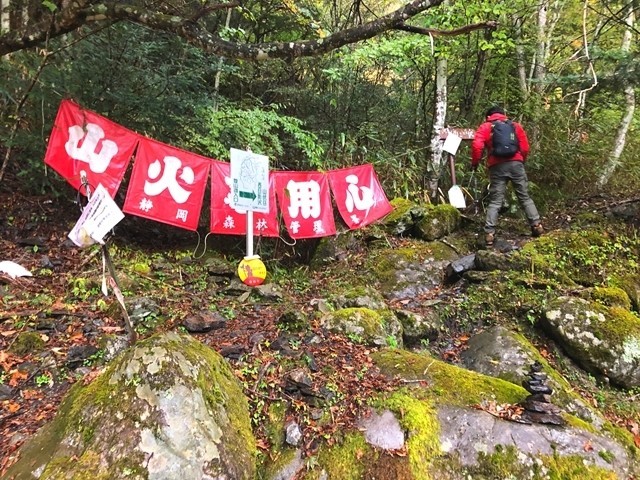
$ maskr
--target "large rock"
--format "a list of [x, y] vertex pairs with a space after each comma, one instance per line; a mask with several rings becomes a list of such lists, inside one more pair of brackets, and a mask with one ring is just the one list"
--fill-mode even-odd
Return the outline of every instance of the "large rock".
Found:
[[468, 342], [468, 347], [461, 355], [461, 359], [465, 367], [480, 373], [512, 382], [520, 386], [528, 379], [527, 375], [533, 362], [538, 362], [542, 364], [545, 372], [549, 375], [548, 384], [553, 390], [552, 401], [568, 412], [592, 424], [597, 427], [601, 427], [604, 421], [598, 413], [591, 408], [575, 394], [567, 381], [559, 375], [555, 371], [526, 338], [501, 326], [494, 326], [485, 331], [471, 337]]
[[64, 401], [55, 419], [24, 445], [18, 462], [2, 478], [21, 479], [136, 479], [159, 480], [192, 479], [253, 479], [255, 475], [255, 441], [252, 434], [247, 402], [240, 387], [226, 363], [217, 353], [186, 335], [169, 333], [154, 336], [136, 345], [117, 358], [106, 370], [88, 386], [76, 385]]
[[[359, 421], [357, 430], [344, 432], [339, 441], [322, 446], [314, 458], [313, 469], [307, 469], [298, 464], [295, 479], [438, 479], [455, 480], [511, 478], [540, 480], [558, 477], [569, 480], [635, 478], [638, 469], [633, 446], [620, 443], [617, 439], [596, 431], [583, 423], [562, 428], [548, 425], [528, 424], [505, 420], [482, 410], [482, 404], [492, 404], [479, 399], [493, 398], [494, 406], [511, 404], [527, 394], [521, 387], [441, 362], [427, 355], [411, 353], [397, 349], [379, 351], [373, 355], [375, 363], [383, 372], [399, 379], [402, 385], [375, 398], [376, 411]], [[294, 477], [265, 476], [270, 480]]]
[[640, 319], [630, 311], [620, 307], [609, 307], [580, 298], [568, 297], [560, 297], [550, 302], [545, 312], [543, 323], [552, 335], [557, 338], [569, 355], [584, 369], [607, 377], [614, 383], [626, 388], [640, 387]]
[[366, 278], [369, 282], [374, 281], [376, 287], [387, 300], [400, 300], [404, 299], [419, 300], [422, 295], [441, 286], [444, 281], [444, 269], [458, 254], [448, 246], [440, 242], [424, 242], [413, 240], [406, 243], [407, 247], [383, 249], [378, 251], [368, 259]]
[[383, 221], [385, 227], [391, 234], [399, 236], [410, 236], [424, 240], [431, 241], [444, 237], [458, 229], [461, 223], [461, 214], [456, 208], [448, 204], [434, 205], [420, 205], [401, 198], [396, 198], [391, 201], [394, 209]]
[[[513, 458], [510, 468], [511, 478], [523, 478], [527, 472], [535, 473], [532, 465], [541, 465], [555, 457], [564, 457], [566, 463], [574, 462], [575, 468], [573, 476], [551, 476], [550, 478], [614, 478], [625, 479], [633, 470], [633, 461], [624, 447], [611, 438], [579, 428], [559, 428], [555, 426], [537, 424], [527, 425], [506, 421], [482, 411], [447, 406], [439, 409], [438, 414], [442, 452], [473, 472], [476, 468], [481, 471], [482, 463], [492, 456], [509, 458], [511, 450]], [[549, 478], [542, 476], [532, 476], [528, 478]], [[599, 472], [602, 476], [596, 477]]]
[[366, 308], [345, 308], [326, 314], [322, 320], [322, 325], [331, 331], [342, 333], [355, 342], [375, 346], [385, 346], [402, 347], [402, 325], [391, 310], [382, 310], [376, 311]]

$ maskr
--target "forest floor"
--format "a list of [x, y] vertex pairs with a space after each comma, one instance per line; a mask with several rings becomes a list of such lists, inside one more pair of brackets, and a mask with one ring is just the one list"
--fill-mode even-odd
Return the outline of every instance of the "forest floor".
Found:
[[[0, 273], [0, 439], [0, 474], [15, 461], [18, 448], [54, 415], [67, 390], [77, 382], [88, 383], [105, 368], [97, 342], [102, 334], [125, 334], [121, 315], [111, 313], [115, 298], [101, 295], [99, 286], [102, 273], [100, 255], [70, 246], [66, 236], [80, 214], [74, 198], [56, 199], [24, 195], [0, 188], [0, 261], [11, 260], [34, 272], [32, 277], [11, 278]], [[283, 386], [283, 371], [278, 367], [273, 350], [256, 348], [256, 334], [274, 344], [280, 337], [279, 320], [291, 302], [243, 302], [235, 295], [222, 295], [207, 288], [208, 271], [198, 262], [188, 261], [194, 241], [194, 233], [167, 229], [150, 231], [149, 222], [143, 221], [125, 227], [126, 236], [116, 239], [113, 256], [116, 266], [128, 265], [142, 273], [127, 289], [139, 296], [161, 296], [169, 318], [159, 329], [179, 329], [181, 319], [186, 313], [212, 307], [228, 320], [224, 327], [195, 336], [228, 358], [238, 378], [244, 385], [257, 416], [253, 419], [256, 425], [268, 407], [263, 399], [284, 395], [303, 411], [303, 403], [287, 394]], [[304, 449], [313, 453], [320, 438], [330, 438], [333, 433], [351, 426], [370, 392], [392, 388], [392, 381], [376, 373], [366, 347], [339, 336], [333, 336], [315, 347], [306, 344], [305, 352], [314, 362], [327, 368], [318, 369], [318, 377], [325, 371], [343, 372], [323, 382], [334, 385], [342, 400], [332, 409], [333, 424], [320, 426], [307, 419]], [[329, 284], [335, 280], [322, 272], [312, 272], [305, 265], [295, 264], [272, 273], [295, 299], [300, 311], [310, 311], [314, 299], [323, 298]], [[450, 338], [442, 339], [441, 357], [450, 361], [465, 345], [468, 333], [450, 330]], [[162, 278], [152, 278], [137, 266], [150, 260], [174, 263], [178, 268], [163, 271]], [[638, 418], [626, 417], [623, 409], [604, 410], [611, 420], [638, 435]], [[19, 334], [27, 331], [35, 332], [38, 338], [30, 348], [15, 349]], [[231, 258], [241, 259], [243, 241], [225, 240]], [[603, 399], [596, 386], [583, 392], [597, 406], [602, 407]], [[566, 212], [556, 216], [549, 215], [547, 225], [561, 225]], [[93, 353], [74, 363], [70, 360], [88, 347]], [[268, 449], [268, 439], [258, 430], [258, 447]], [[292, 355], [296, 354], [299, 343], [289, 338], [288, 345]], [[318, 335], [330, 335], [317, 329]], [[142, 337], [151, 331], [140, 331]]]

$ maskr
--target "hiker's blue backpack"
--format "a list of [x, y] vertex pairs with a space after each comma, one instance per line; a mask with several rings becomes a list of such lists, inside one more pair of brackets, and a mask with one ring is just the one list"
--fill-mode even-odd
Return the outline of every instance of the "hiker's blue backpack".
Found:
[[491, 154], [498, 157], [513, 157], [519, 150], [519, 144], [514, 123], [510, 120], [496, 120], [492, 122], [491, 133], [492, 149]]

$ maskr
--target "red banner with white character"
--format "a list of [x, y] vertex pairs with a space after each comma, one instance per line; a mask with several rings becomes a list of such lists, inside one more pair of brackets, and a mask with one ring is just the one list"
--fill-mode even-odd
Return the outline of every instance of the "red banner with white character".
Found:
[[[218, 161], [212, 161], [211, 188], [211, 207], [210, 232], [220, 234], [245, 235], [247, 231], [246, 224], [246, 211], [242, 209], [237, 210], [231, 207], [232, 199], [230, 171], [230, 164]], [[254, 212], [253, 217], [253, 231], [256, 236], [279, 237], [279, 227], [278, 223], [273, 175], [269, 174], [269, 181], [269, 207], [269, 214]]]
[[314, 172], [272, 172], [271, 176], [275, 178], [276, 191], [284, 223], [291, 238], [297, 239], [322, 237], [332, 235], [336, 232], [328, 180], [326, 174]]
[[49, 141], [45, 157], [45, 163], [50, 166], [69, 182], [74, 187], [86, 195], [85, 189], [80, 188], [82, 181], [81, 177], [84, 172], [90, 186], [95, 188], [101, 183], [109, 193], [111, 197], [115, 196], [140, 137], [135, 133], [93, 112], [83, 109], [70, 100], [63, 100], [58, 111]]
[[147, 138], [141, 137], [127, 194], [123, 208], [124, 212], [191, 230], [197, 230], [211, 160]]
[[371, 164], [328, 171], [329, 180], [337, 207], [342, 218], [350, 229], [356, 229], [366, 226], [388, 214], [393, 208], [386, 197]]

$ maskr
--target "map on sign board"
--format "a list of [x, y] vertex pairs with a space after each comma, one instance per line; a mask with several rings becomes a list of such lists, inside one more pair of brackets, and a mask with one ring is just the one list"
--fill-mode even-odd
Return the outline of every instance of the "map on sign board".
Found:
[[232, 202], [231, 206], [236, 209], [244, 209], [251, 211], [265, 213], [269, 213], [269, 172], [268, 157], [251, 152], [230, 148], [230, 171], [232, 195]]

